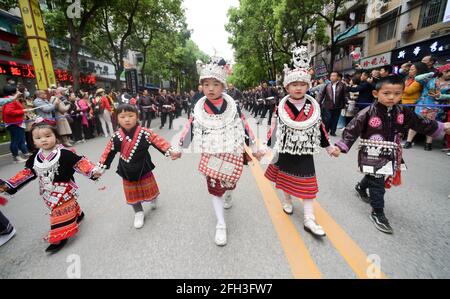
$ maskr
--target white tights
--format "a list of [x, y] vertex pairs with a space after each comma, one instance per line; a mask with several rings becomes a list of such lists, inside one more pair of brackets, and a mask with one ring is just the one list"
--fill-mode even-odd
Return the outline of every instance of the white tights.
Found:
[[216, 216], [217, 220], [217, 225], [227, 225], [225, 224], [224, 213], [224, 201], [223, 197], [221, 197], [213, 196], [213, 203]]
[[[315, 219], [314, 212], [314, 207], [313, 202], [314, 204], [314, 199], [303, 199], [304, 211], [304, 216], [305, 220], [308, 219]], [[292, 204], [292, 198], [290, 194], [284, 192], [285, 199], [287, 204]]]

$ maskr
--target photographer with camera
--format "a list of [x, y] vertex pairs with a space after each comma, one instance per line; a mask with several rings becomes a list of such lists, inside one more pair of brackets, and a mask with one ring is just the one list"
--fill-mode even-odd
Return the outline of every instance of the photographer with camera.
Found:
[[27, 157], [29, 156], [29, 152], [25, 140], [25, 131], [24, 116], [27, 111], [21, 102], [21, 99], [23, 99], [23, 94], [17, 91], [16, 86], [8, 84], [4, 88], [4, 94], [7, 98], [12, 96], [14, 100], [3, 107], [2, 115], [6, 128], [9, 132], [11, 137], [10, 150], [13, 156], [14, 163], [19, 163], [24, 162], [27, 160], [19, 156], [19, 150]]

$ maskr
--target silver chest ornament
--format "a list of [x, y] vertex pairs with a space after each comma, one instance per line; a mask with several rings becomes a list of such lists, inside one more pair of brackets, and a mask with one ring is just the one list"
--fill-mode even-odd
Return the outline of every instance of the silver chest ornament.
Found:
[[369, 156], [378, 157], [380, 156], [382, 150], [380, 149], [382, 148], [376, 147], [368, 147], [368, 148], [367, 152]]

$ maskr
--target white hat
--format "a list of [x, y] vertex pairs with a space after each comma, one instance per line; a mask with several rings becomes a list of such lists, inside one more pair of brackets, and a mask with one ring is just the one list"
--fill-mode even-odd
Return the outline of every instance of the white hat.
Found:
[[106, 91], [102, 88], [100, 88], [96, 90], [96, 94], [98, 94]]
[[306, 45], [300, 47], [294, 48], [293, 53], [293, 59], [294, 69], [290, 69], [286, 63], [285, 65], [284, 74], [285, 72], [284, 80], [283, 84], [285, 88], [291, 83], [301, 81], [310, 84], [311, 82], [311, 76], [309, 73], [308, 69], [310, 66], [310, 59]]
[[200, 68], [201, 69], [199, 82], [201, 83], [203, 79], [215, 79], [219, 81], [226, 87], [228, 74], [227, 71], [226, 66], [226, 62], [223, 58], [217, 57], [212, 57], [210, 63], [205, 65], [201, 65]]

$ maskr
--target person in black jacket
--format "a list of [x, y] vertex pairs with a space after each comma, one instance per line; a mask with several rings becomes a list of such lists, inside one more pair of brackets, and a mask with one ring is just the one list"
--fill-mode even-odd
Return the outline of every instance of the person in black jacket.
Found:
[[321, 103], [322, 114], [322, 118], [327, 132], [330, 132], [331, 136], [336, 136], [337, 125], [340, 117], [341, 111], [345, 106], [348, 102], [349, 98], [349, 93], [346, 89], [346, 85], [342, 81], [342, 75], [337, 72], [332, 72], [330, 76], [331, 82], [327, 84], [320, 95], [319, 100], [320, 105]]
[[369, 72], [367, 71], [363, 71], [360, 78], [360, 82], [358, 86], [354, 87], [348, 87], [347, 90], [349, 92], [359, 92], [357, 103], [358, 108], [362, 109], [369, 105], [373, 103], [374, 99], [373, 94], [374, 86], [368, 82], [366, 81], [369, 77]]

